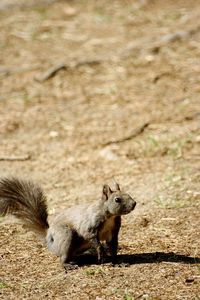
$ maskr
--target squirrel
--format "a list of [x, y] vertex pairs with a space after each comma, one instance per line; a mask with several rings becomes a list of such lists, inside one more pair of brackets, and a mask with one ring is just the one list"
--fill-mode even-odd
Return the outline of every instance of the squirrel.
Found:
[[[121, 191], [118, 183], [115, 182], [115, 189], [111, 190], [110, 186], [106, 184], [103, 187], [101, 199], [95, 202], [76, 205], [66, 209], [54, 216], [50, 223], [48, 222], [47, 199], [43, 191], [39, 185], [31, 181], [14, 178], [4, 178], [0, 180], [0, 215], [4, 216], [8, 214], [12, 214], [19, 219], [31, 230], [35, 232], [38, 237], [42, 237], [48, 249], [59, 257], [62, 265], [68, 270], [72, 265], [72, 259], [89, 249], [94, 248], [97, 253], [99, 263], [102, 263], [109, 252], [113, 263], [116, 262], [118, 243], [118, 236], [121, 225], [121, 216], [130, 213], [136, 207], [136, 201], [128, 194]], [[104, 240], [108, 250], [102, 245]]]

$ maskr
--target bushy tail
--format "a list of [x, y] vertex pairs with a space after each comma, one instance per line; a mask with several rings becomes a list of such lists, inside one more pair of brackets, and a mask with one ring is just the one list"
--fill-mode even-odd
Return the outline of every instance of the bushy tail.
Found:
[[37, 185], [30, 181], [22, 180], [15, 178], [7, 179], [9, 178], [5, 178], [0, 180], [0, 215], [4, 216], [8, 214], [12, 214], [21, 220], [25, 225], [38, 234], [44, 236], [46, 235], [46, 231], [49, 227], [47, 219], [48, 216], [46, 198], [41, 188]]

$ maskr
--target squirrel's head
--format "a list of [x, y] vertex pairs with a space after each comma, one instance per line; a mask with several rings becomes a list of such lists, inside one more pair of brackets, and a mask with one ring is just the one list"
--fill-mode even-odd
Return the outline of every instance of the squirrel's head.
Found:
[[129, 194], [121, 192], [119, 185], [120, 184], [115, 183], [115, 187], [114, 192], [108, 185], [104, 185], [103, 187], [102, 196], [102, 200], [106, 206], [107, 211], [112, 215], [124, 215], [129, 213], [135, 208], [136, 204], [136, 202]]

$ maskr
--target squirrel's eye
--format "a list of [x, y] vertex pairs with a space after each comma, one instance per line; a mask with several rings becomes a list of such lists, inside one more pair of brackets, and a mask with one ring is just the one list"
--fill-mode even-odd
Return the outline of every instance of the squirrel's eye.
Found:
[[115, 200], [116, 203], [121, 203], [122, 199], [118, 197], [116, 197]]

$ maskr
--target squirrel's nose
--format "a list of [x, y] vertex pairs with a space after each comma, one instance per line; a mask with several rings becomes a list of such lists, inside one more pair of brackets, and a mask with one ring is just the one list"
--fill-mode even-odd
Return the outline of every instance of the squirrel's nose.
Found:
[[135, 208], [136, 204], [137, 204], [135, 200], [133, 200], [132, 206], [132, 210]]

